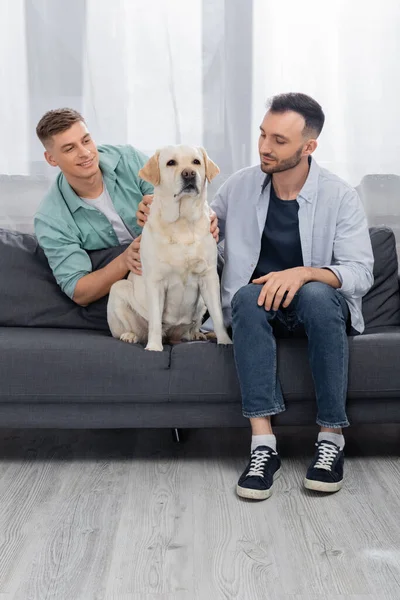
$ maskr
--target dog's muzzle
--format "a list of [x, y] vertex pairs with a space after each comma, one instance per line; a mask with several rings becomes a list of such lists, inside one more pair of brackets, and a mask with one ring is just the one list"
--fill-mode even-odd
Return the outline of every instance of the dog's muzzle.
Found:
[[194, 193], [198, 194], [199, 192], [197, 184], [196, 172], [194, 170], [186, 169], [182, 171], [181, 176], [183, 185], [180, 193]]

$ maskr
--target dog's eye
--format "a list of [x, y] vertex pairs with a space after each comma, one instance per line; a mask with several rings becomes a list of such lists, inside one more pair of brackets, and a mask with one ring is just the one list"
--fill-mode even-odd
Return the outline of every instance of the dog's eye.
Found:
[[194, 159], [193, 162], [193, 164], [199, 165], [201, 164], [200, 160], [196, 159]]
[[176, 164], [177, 164], [175, 160], [171, 159], [173, 160], [169, 160], [167, 163], [167, 166], [176, 166]]

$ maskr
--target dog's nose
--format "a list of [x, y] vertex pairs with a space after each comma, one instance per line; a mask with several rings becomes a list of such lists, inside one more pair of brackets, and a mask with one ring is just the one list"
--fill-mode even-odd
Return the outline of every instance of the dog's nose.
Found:
[[186, 169], [182, 171], [182, 176], [184, 180], [194, 179], [196, 175], [196, 173], [194, 170]]

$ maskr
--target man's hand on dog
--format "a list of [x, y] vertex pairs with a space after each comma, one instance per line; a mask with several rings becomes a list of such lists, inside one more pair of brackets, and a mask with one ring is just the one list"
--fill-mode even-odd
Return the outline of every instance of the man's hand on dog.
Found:
[[142, 200], [139, 204], [137, 212], [136, 211], [137, 222], [140, 227], [144, 227], [144, 226], [147, 221], [148, 216], [150, 213], [150, 206], [153, 199], [153, 195], [144, 195]]
[[214, 238], [217, 243], [218, 243], [219, 239], [219, 234], [218, 219], [216, 214], [210, 207], [210, 231]]
[[[137, 222], [140, 227], [144, 227], [150, 213], [150, 206], [153, 200], [153, 195], [144, 195], [142, 200], [139, 204], [138, 209], [136, 214]], [[210, 231], [218, 244], [219, 238], [219, 234], [218, 219], [216, 214], [210, 207]]]
[[124, 252], [124, 256], [127, 268], [129, 270], [138, 275], [142, 275], [142, 271], [140, 257], [140, 249], [141, 235], [134, 240]]

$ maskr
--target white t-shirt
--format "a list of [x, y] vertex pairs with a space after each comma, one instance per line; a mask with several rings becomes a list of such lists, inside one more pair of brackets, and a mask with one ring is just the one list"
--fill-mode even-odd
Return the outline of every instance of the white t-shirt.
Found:
[[87, 204], [94, 207], [106, 216], [113, 228], [121, 245], [132, 242], [134, 239], [124, 224], [121, 218], [116, 211], [104, 182], [103, 184], [103, 192], [98, 198], [94, 199], [80, 198]]

